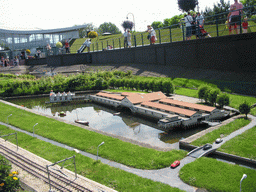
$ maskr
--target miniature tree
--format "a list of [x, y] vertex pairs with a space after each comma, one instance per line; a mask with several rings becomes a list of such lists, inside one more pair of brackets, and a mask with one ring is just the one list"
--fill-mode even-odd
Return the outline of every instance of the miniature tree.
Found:
[[247, 114], [249, 114], [251, 109], [250, 105], [245, 101], [243, 101], [245, 102], [239, 105], [239, 110], [241, 114], [245, 114], [246, 116], [246, 120], [247, 118]]
[[229, 96], [226, 94], [221, 94], [223, 95], [219, 95], [217, 98], [217, 102], [222, 110], [223, 106], [227, 105], [225, 106], [229, 105], [230, 101]]

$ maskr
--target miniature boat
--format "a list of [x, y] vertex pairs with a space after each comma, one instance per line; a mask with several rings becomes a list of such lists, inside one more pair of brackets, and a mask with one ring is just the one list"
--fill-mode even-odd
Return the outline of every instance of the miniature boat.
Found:
[[115, 116], [120, 115], [120, 112], [118, 112], [116, 113], [112, 114]]
[[83, 125], [89, 125], [89, 122], [88, 121], [76, 120], [75, 121], [75, 122]]

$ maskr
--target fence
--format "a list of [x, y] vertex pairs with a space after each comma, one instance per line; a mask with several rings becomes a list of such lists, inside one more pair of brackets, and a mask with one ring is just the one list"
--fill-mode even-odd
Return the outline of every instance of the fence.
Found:
[[[180, 23], [166, 27], [155, 29], [157, 39], [155, 44], [160, 44], [173, 42], [184, 41], [186, 40], [186, 31], [185, 22], [181, 21]], [[230, 35], [228, 27], [225, 23], [227, 19], [229, 12], [222, 12], [224, 13], [214, 15], [210, 17], [205, 17], [204, 30], [208, 32], [211, 37], [217, 37], [221, 36]], [[100, 40], [94, 41], [90, 46], [90, 51], [92, 52], [99, 51], [103, 51], [113, 49], [124, 49], [124, 37], [120, 35], [113, 35], [109, 37], [107, 36]], [[133, 31], [131, 41], [133, 47], [146, 46], [150, 45], [150, 41], [147, 39], [148, 33], [146, 32], [134, 32]], [[248, 32], [256, 32], [256, 20], [254, 16], [252, 19], [248, 19], [249, 27]], [[255, 6], [250, 6], [252, 7], [247, 7], [242, 9], [243, 15], [248, 17], [256, 13], [252, 12], [252, 11]], [[71, 53], [77, 53], [77, 50], [81, 47], [82, 43], [73, 45]], [[242, 33], [241, 21], [240, 23], [240, 33]], [[195, 34], [190, 40], [196, 39]], [[88, 49], [84, 49], [84, 52], [88, 52]], [[115, 38], [109, 38], [113, 36]], [[243, 23], [243, 19], [242, 20]]]

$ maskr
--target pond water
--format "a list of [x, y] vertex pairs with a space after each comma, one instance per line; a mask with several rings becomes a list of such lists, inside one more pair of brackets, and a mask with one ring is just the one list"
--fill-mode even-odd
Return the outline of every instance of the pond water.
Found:
[[48, 96], [47, 98], [40, 98], [18, 99], [10, 100], [8, 101], [18, 105], [23, 105], [26, 107], [34, 110], [48, 115], [57, 116], [62, 111], [66, 112], [66, 116], [60, 118], [73, 122], [77, 119], [89, 121], [89, 126], [96, 129], [109, 133], [142, 142], [150, 144], [157, 147], [167, 147], [178, 148], [178, 141], [183, 138], [185, 138], [207, 128], [206, 126], [202, 126], [187, 130], [176, 130], [166, 133], [158, 129], [157, 122], [142, 117], [134, 116], [130, 113], [122, 112], [117, 116], [113, 114], [117, 112], [114, 108], [109, 108], [105, 106], [92, 103], [66, 104], [59, 104], [57, 105], [47, 104], [44, 103], [49, 100]]

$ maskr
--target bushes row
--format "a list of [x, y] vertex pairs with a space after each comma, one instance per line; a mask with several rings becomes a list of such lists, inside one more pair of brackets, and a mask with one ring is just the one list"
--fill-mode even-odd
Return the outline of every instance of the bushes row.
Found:
[[204, 86], [199, 87], [198, 92], [198, 98], [205, 101], [205, 103], [208, 103], [213, 106], [217, 106], [216, 105], [217, 102], [221, 109], [222, 108], [224, 107], [222, 106], [229, 105], [230, 101], [229, 96], [226, 94], [221, 93], [220, 89], [216, 88], [212, 88], [206, 85], [202, 85]]

